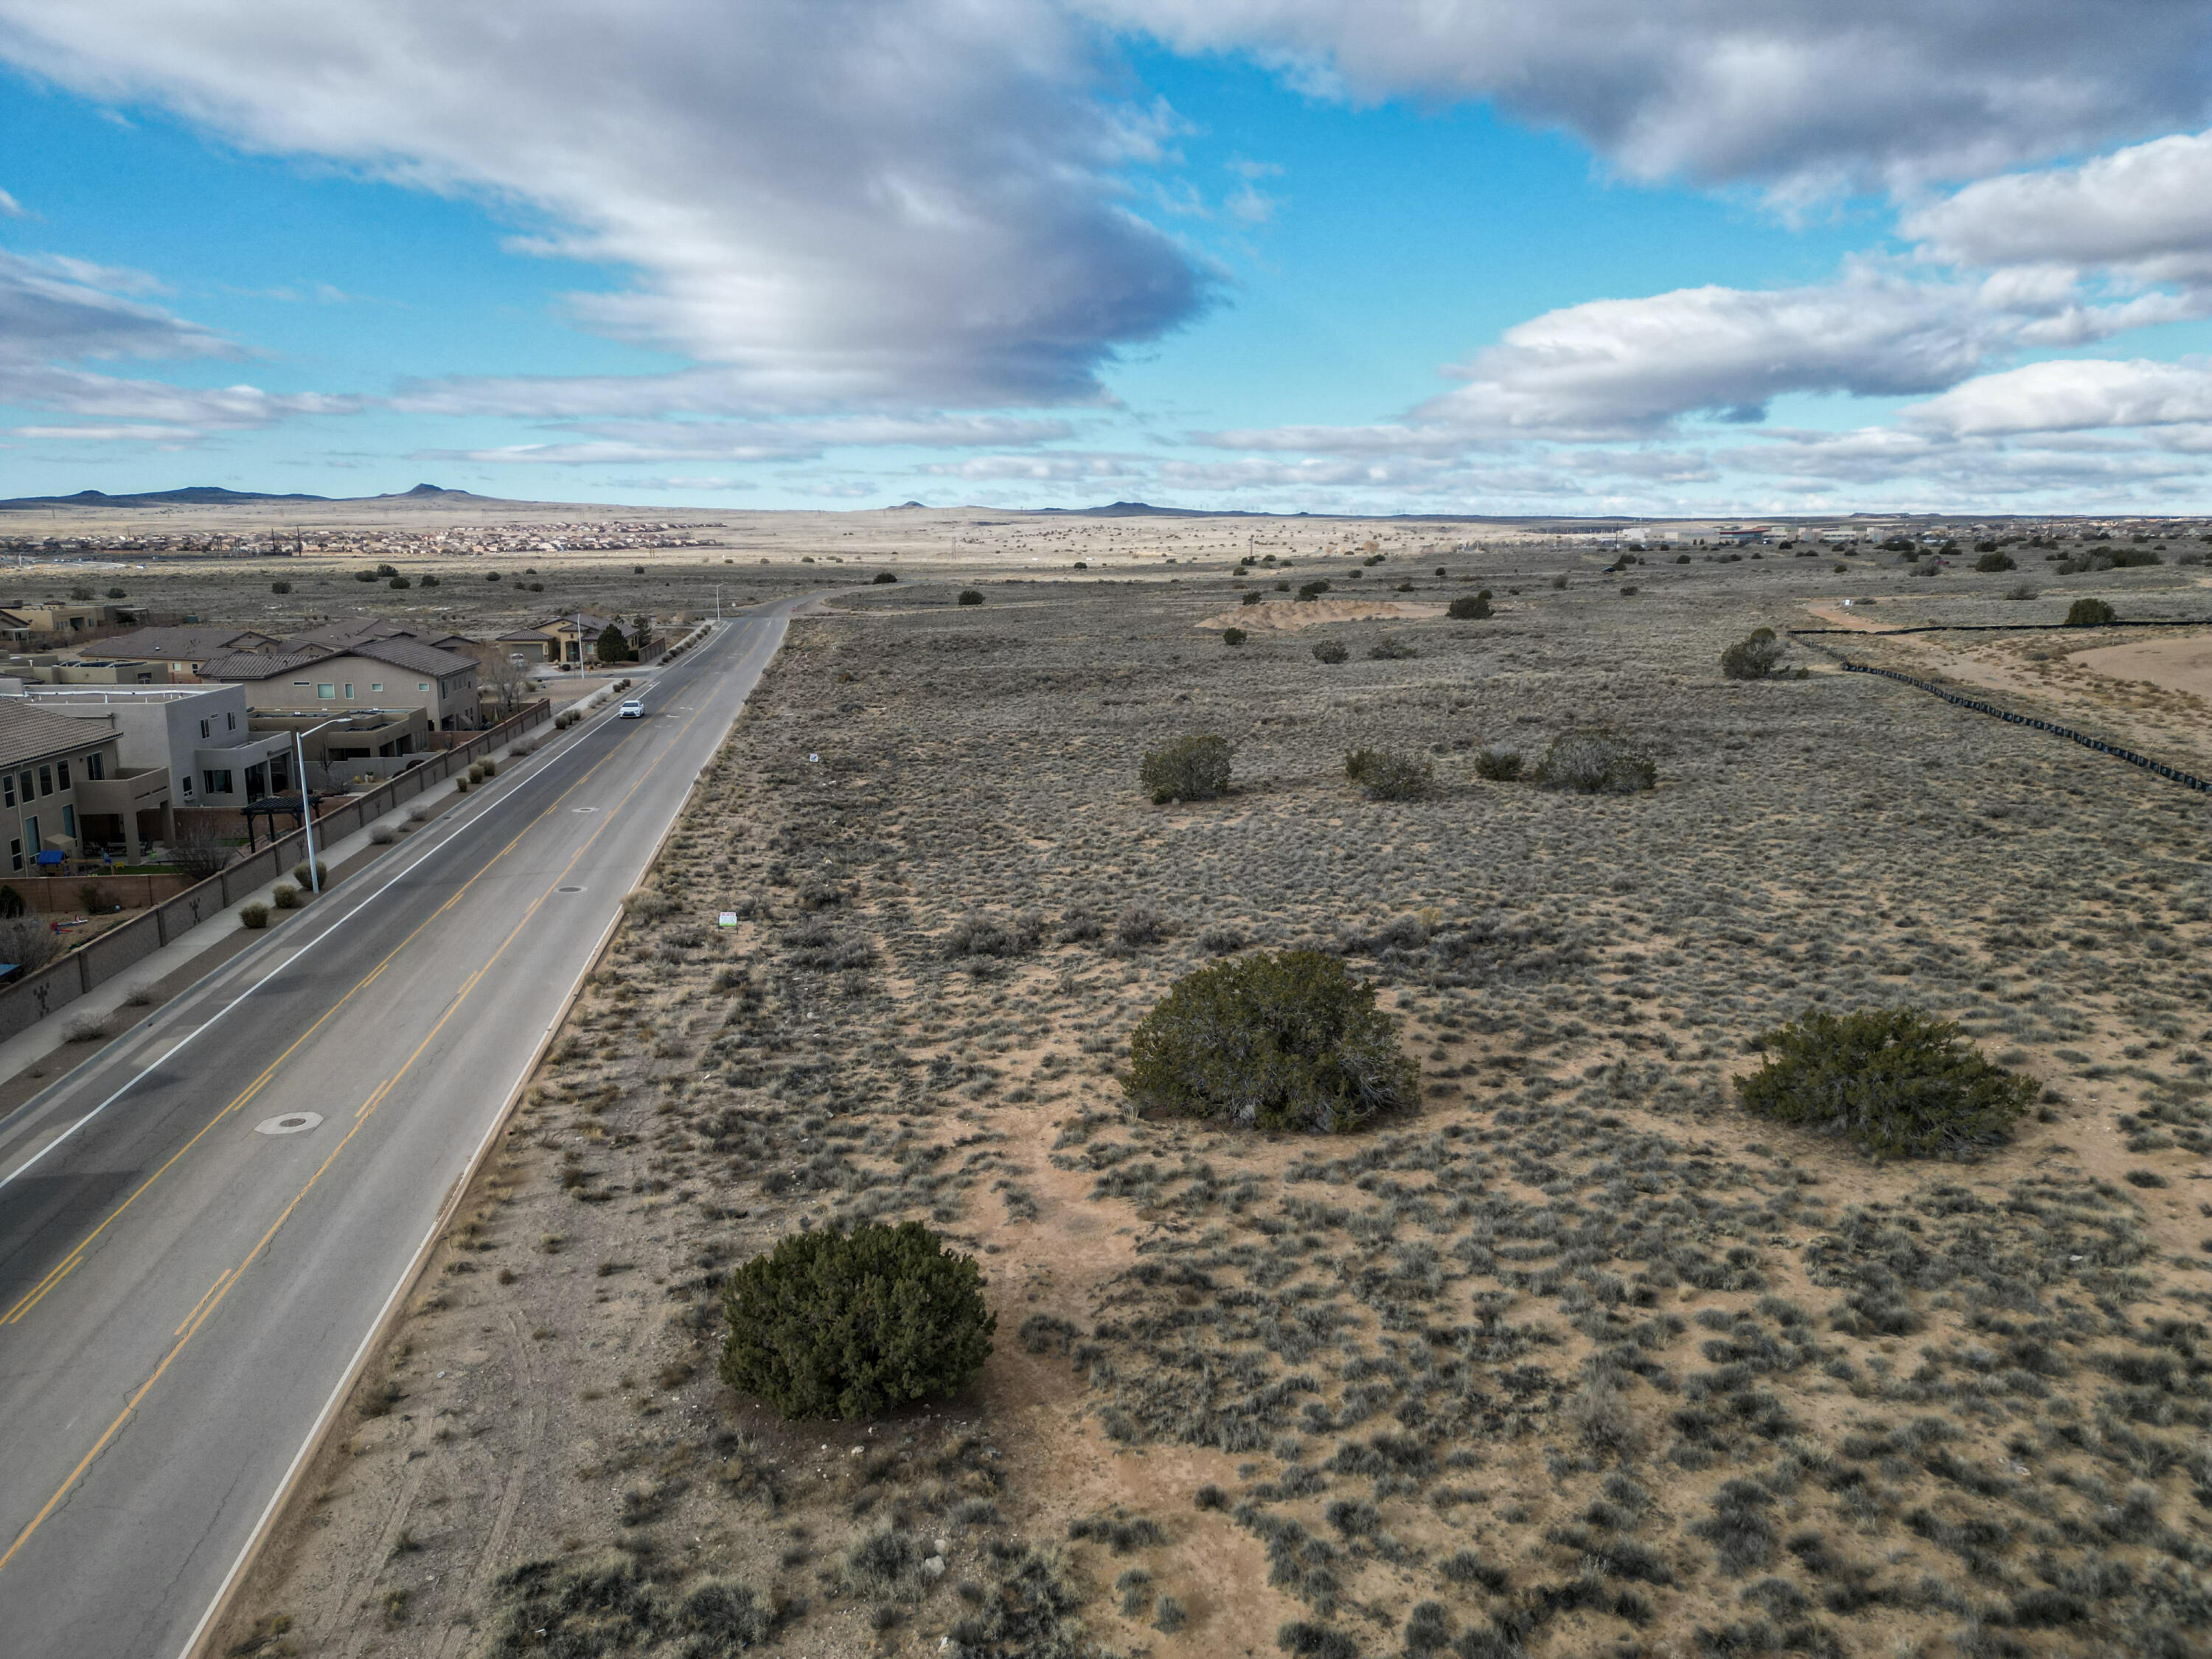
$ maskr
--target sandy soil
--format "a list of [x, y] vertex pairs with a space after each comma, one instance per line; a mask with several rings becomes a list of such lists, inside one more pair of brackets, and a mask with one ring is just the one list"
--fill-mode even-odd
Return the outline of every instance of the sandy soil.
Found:
[[[1024, 1639], [961, 1640], [963, 1659], [1038, 1653], [1270, 1654], [1286, 1624], [1334, 1632], [1342, 1653], [1401, 1653], [1419, 1605], [1480, 1653], [1997, 1652], [2187, 1651], [2181, 1582], [2204, 1531], [2196, 1455], [2203, 1153], [2212, 1148], [2202, 803], [2157, 781], [1866, 676], [1728, 684], [1714, 670], [1728, 641], [1834, 605], [1827, 563], [1672, 567], [1554, 590], [1499, 553], [1419, 585], [1431, 615], [1466, 574], [1532, 591], [1486, 624], [1401, 617], [1414, 657], [1328, 665], [1266, 629], [1238, 653], [1191, 649], [1191, 629], [1243, 612], [1227, 576], [985, 583], [983, 606], [956, 606], [952, 580], [869, 585], [793, 635], [618, 939], [224, 1639], [240, 1651], [374, 1656], [684, 1651], [658, 1608], [732, 1580], [779, 1612], [757, 1645], [790, 1656], [944, 1655], [971, 1609], [1010, 1597], [1009, 1559], [1041, 1561], [1080, 1605]], [[996, 1353], [969, 1393], [874, 1425], [781, 1424], [714, 1379], [720, 1273], [796, 1226], [923, 1218], [981, 1261], [999, 1322]], [[1255, 1138], [1130, 1116], [1115, 1079], [1133, 1024], [1180, 974], [1245, 947], [1300, 943], [1340, 952], [1396, 1015], [1424, 1080], [1419, 1109], [1350, 1138]], [[1746, 1120], [1729, 1093], [1754, 1033], [1805, 1008], [1927, 1006], [2048, 1089], [2014, 1144], [1975, 1163], [1876, 1167], [1813, 1133]], [[2043, 635], [1956, 652], [1914, 640], [1855, 646], [1920, 672], [1994, 676], [2024, 707], [2090, 708], [2177, 749], [2192, 741], [2185, 708], [2028, 654]], [[1473, 756], [1597, 722], [1635, 733], [1661, 769], [1649, 795], [1581, 798], [1480, 781]], [[1154, 808], [1133, 786], [1138, 756], [1164, 736], [1207, 728], [1237, 740], [1238, 792], [1224, 802]], [[1356, 744], [1393, 745], [1433, 763], [1431, 799], [1365, 802], [1341, 769]], [[848, 1554], [884, 1527], [943, 1550], [944, 1578], [872, 1579]], [[2172, 572], [2130, 573], [2130, 604], [2194, 603]], [[1883, 590], [1882, 623], [1978, 599]], [[1158, 1528], [1116, 1544], [1075, 1524], [1117, 1513]]]
[[1341, 622], [1439, 617], [1444, 614], [1443, 605], [1358, 599], [1322, 599], [1309, 601], [1267, 601], [1219, 612], [1201, 619], [1195, 626], [1215, 630], [1236, 625], [1249, 631], [1285, 632]]

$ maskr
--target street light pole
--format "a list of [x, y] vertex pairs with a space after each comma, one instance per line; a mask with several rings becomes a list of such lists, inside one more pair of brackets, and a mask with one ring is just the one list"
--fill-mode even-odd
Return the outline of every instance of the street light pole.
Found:
[[341, 723], [346, 717], [339, 717], [304, 730], [295, 729], [295, 763], [302, 809], [301, 820], [306, 844], [311, 891], [319, 897], [320, 891], [319, 872], [313, 836], [312, 802], [306, 771], [303, 738], [331, 725]]

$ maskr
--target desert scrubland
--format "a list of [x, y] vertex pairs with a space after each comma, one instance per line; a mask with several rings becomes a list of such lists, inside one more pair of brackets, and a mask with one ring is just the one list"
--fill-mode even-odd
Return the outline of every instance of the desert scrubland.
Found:
[[[2212, 616], [2201, 566], [2022, 574], [1914, 576], [1895, 557], [1609, 564], [1533, 539], [1443, 553], [1410, 531], [1382, 564], [1253, 545], [1294, 568], [1231, 574], [1239, 526], [1191, 569], [1117, 572], [1108, 525], [1031, 574], [1007, 546], [880, 585], [775, 554], [761, 581], [834, 574], [717, 761], [222, 1637], [231, 1653], [993, 1655], [2189, 1654], [2212, 1619], [2212, 1389], [2204, 1153], [2212, 1142], [2212, 801], [2162, 780], [1790, 647], [1775, 679], [1723, 680], [1720, 653], [1754, 627], [2057, 619], [2084, 593], [2133, 618]], [[794, 1229], [911, 1218], [978, 1255], [997, 1320], [996, 1350], [969, 1390], [872, 1422], [786, 1423], [717, 1381], [723, 1276]], [[1343, 1135], [1250, 1134], [1131, 1112], [1121, 1085], [1131, 1030], [1181, 974], [1253, 950], [1303, 945], [1337, 956], [1378, 989], [1421, 1073], [1419, 1107]], [[2041, 1085], [2013, 1142], [1968, 1161], [1871, 1162], [1839, 1141], [1747, 1117], [1731, 1093], [1761, 1030], [1807, 1012], [1911, 1004], [1958, 1021], [1989, 1056]], [[1863, 659], [1951, 679], [2207, 770], [2202, 629], [1831, 639]], [[1623, 735], [1656, 764], [1654, 789], [1588, 796], [1478, 776], [1476, 757], [1596, 726]], [[1136, 782], [1146, 749], [1195, 732], [1234, 743], [1234, 790], [1218, 800], [1155, 805]], [[1429, 769], [1423, 799], [1370, 800], [1344, 767], [1364, 747]], [[636, 589], [630, 567], [541, 565], [566, 604]], [[1455, 621], [1442, 607], [1486, 587], [1495, 615]]]

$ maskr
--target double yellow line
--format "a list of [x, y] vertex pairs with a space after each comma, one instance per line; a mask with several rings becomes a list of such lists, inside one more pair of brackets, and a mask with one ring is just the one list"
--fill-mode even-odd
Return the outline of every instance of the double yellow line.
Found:
[[[226, 1270], [176, 1328], [174, 1344], [77, 1464], [0, 1557], [0, 1570], [12, 1561], [134, 1413], [137, 1407], [368, 1120], [459, 1011], [465, 1002], [619, 813], [706, 711], [702, 705], [647, 767], [527, 909], [488, 960], [470, 975], [442, 1015], [395, 1073], [375, 1089], [356, 1114], [356, 1121], [234, 1269]], [[119, 1217], [220, 1122], [238, 1110], [262, 1090], [282, 1065], [364, 988], [434, 921], [453, 908], [471, 887], [614, 757], [611, 750], [538, 815], [442, 905], [414, 929], [141, 1186], [2, 1318], [0, 1325], [17, 1322], [82, 1261], [87, 1250]]]

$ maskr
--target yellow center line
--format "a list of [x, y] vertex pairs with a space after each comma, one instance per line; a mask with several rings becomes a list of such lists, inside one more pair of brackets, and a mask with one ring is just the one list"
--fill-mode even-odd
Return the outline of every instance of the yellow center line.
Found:
[[233, 1270], [227, 1267], [187, 1315], [185, 1320], [173, 1332], [173, 1335], [182, 1335], [210, 1299], [232, 1275]]
[[[284, 1223], [319, 1181], [345, 1148], [366, 1125], [376, 1105], [387, 1097], [393, 1088], [416, 1063], [459, 1012], [467, 994], [475, 988], [525, 929], [547, 900], [589, 851], [621, 810], [635, 795], [681, 739], [684, 735], [705, 711], [703, 708], [680, 728], [675, 737], [657, 757], [648, 764], [611, 811], [603, 817], [599, 824], [574, 854], [560, 872], [528, 906], [523, 917], [519, 921], [483, 965], [471, 976], [464, 991], [447, 1008], [392, 1078], [379, 1086], [357, 1114], [356, 1121], [305, 1183], [287, 1204], [235, 1269], [227, 1273], [203, 1299], [202, 1304], [192, 1315], [188, 1315], [181, 1334], [146, 1381], [132, 1395], [118, 1413], [38, 1512], [17, 1536], [4, 1553], [0, 1553], [0, 1569], [4, 1569], [21, 1551], [42, 1524], [63, 1502], [76, 1483], [135, 1413], [136, 1409], [191, 1339], [206, 1322], [232, 1288], [235, 1287], [246, 1269], [262, 1252]], [[399, 947], [396, 947], [393, 955], [417, 933], [422, 930], [419, 926]], [[262, 1079], [257, 1080], [254, 1087], [258, 1089], [270, 1073], [264, 1073]], [[346, 999], [341, 999], [340, 1003], [334, 1006], [331, 1012], [335, 1013]], [[499, 856], [504, 856], [505, 851], [511, 850], [515, 842], [510, 842]], [[279, 1062], [273, 1062], [269, 1071], [272, 1072], [284, 1056], [279, 1056]], [[591, 775], [587, 773], [577, 781], [579, 786]], [[319, 1019], [316, 1028], [311, 1028], [310, 1036], [314, 1029], [319, 1029], [323, 1021]], [[565, 799], [568, 793], [573, 793], [573, 788], [559, 799]], [[544, 810], [549, 813], [553, 810], [552, 805]], [[326, 1021], [331, 1016], [327, 1012], [323, 1018]], [[348, 999], [355, 993], [350, 990], [347, 994]], [[287, 1056], [292, 1052], [292, 1048], [287, 1048]], [[385, 960], [387, 963], [392, 959], [388, 956]], [[291, 1048], [295, 1048], [299, 1046], [296, 1042]], [[595, 765], [591, 770], [596, 771], [599, 766]], [[217, 1121], [225, 1114], [218, 1114]], [[207, 1129], [202, 1129], [201, 1134], [207, 1133]], [[477, 878], [471, 878], [471, 884]], [[142, 1187], [139, 1190], [142, 1194], [145, 1188]], [[604, 757], [600, 764], [606, 763]], [[491, 866], [487, 863], [486, 871]], [[516, 842], [522, 838], [518, 835]], [[541, 812], [540, 818], [546, 815]], [[214, 1127], [211, 1121], [209, 1127]], [[304, 1035], [301, 1042], [306, 1041]], [[553, 805], [558, 805], [558, 799]], [[380, 963], [379, 972], [383, 964]], [[133, 1194], [134, 1200], [138, 1194]], [[484, 872], [480, 871], [479, 877]]]

